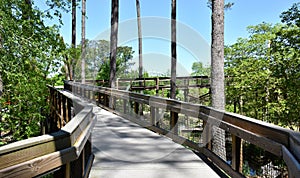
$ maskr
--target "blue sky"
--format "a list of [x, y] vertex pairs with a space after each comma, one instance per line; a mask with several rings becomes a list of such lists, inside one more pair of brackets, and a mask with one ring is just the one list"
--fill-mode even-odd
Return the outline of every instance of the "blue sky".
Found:
[[[225, 12], [225, 43], [228, 44], [234, 43], [238, 37], [246, 37], [247, 35], [246, 27], [250, 25], [255, 25], [264, 22], [276, 23], [280, 21], [279, 16], [281, 12], [286, 10], [291, 7], [292, 4], [300, 0], [232, 0], [229, 2], [234, 2], [235, 4], [232, 9]], [[178, 0], [177, 12], [179, 21], [188, 25], [195, 29], [208, 41], [210, 41], [210, 32], [211, 28], [210, 21], [210, 9], [207, 8], [206, 4], [207, 0]], [[91, 39], [96, 37], [100, 33], [110, 27], [110, 10], [111, 0], [87, 0], [87, 38]], [[170, 17], [170, 8], [171, 0], [141, 0], [141, 16], [145, 17], [149, 16]], [[135, 5], [135, 0], [120, 0], [120, 22], [131, 19], [136, 18]], [[66, 13], [63, 17], [64, 22], [64, 26], [61, 31], [67, 42], [71, 40], [71, 28], [70, 21], [71, 15]], [[77, 12], [77, 22], [78, 26], [77, 31], [77, 39], [80, 40], [80, 8]]]
[[[225, 12], [225, 44], [232, 44], [240, 37], [247, 37], [248, 35], [246, 27], [250, 25], [256, 25], [263, 22], [266, 22], [274, 24], [280, 22], [279, 14], [291, 7], [293, 3], [299, 2], [299, 0], [232, 0], [229, 2], [234, 2], [232, 9]], [[177, 18], [179, 22], [184, 24], [199, 33], [206, 42], [210, 45], [211, 25], [211, 11], [207, 6], [207, 0], [177, 0]], [[87, 0], [86, 38], [90, 39], [94, 39], [101, 33], [109, 29], [110, 25], [111, 0]], [[159, 17], [170, 18], [171, 4], [171, 0], [140, 0], [141, 6], [141, 17], [147, 17], [152, 16]], [[120, 0], [120, 22], [136, 18], [136, 13], [135, 0]], [[146, 39], [144, 45], [144, 52], [154, 52], [156, 47], [159, 54], [170, 56], [170, 47], [169, 43], [163, 42], [159, 43]], [[187, 51], [180, 49], [178, 51], [178, 61], [183, 64], [190, 73], [191, 64], [196, 61], [202, 59], [198, 59]], [[64, 14], [63, 19], [64, 25], [61, 29], [61, 33], [67, 43], [71, 43], [71, 14]], [[77, 9], [77, 45], [80, 41], [81, 37], [81, 9]], [[137, 54], [137, 42], [130, 42]], [[42, 2], [35, 2], [40, 6]], [[207, 64], [207, 59], [202, 62]]]

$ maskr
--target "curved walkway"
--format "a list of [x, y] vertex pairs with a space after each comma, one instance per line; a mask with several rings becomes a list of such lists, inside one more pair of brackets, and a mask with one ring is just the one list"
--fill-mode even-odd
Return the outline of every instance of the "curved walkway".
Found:
[[113, 114], [103, 109], [100, 109], [95, 112], [97, 115], [97, 122], [92, 133], [93, 153], [95, 154], [95, 158], [92, 169], [90, 173], [90, 178], [115, 178], [119, 177], [124, 178], [181, 178], [204, 177], [208, 178], [219, 177], [210, 167], [191, 151], [165, 137], [152, 132], [116, 115]]

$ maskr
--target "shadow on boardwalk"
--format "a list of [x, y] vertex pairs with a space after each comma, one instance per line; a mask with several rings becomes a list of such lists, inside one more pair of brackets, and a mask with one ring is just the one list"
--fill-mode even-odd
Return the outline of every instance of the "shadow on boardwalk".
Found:
[[219, 177], [212, 169], [195, 154], [191, 151], [165, 137], [158, 135], [131, 122], [113, 114], [103, 109], [102, 109], [97, 112], [97, 122], [92, 134], [93, 150], [95, 158], [90, 175], [91, 178], [101, 177], [106, 178], [114, 178], [118, 177], [127, 178], [154, 178], [159, 177], [163, 178], [198, 177]]

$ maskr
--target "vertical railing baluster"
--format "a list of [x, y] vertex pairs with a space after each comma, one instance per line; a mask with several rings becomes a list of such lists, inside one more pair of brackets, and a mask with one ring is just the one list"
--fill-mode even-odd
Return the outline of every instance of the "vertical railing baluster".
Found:
[[101, 101], [101, 94], [98, 90], [98, 100], [97, 105], [102, 104]]
[[91, 93], [90, 95], [91, 90], [90, 89], [86, 90], [88, 91], [88, 99], [89, 101], [92, 100], [91, 97]]
[[63, 95], [62, 98], [62, 102], [63, 106], [62, 111], [63, 109], [63, 118], [66, 123], [68, 122], [67, 117], [67, 112], [66, 114], [67, 110], [66, 108], [67, 104], [66, 96]]
[[123, 113], [126, 114], [127, 114], [128, 110], [127, 112], [127, 100], [125, 99], [123, 99]]
[[62, 116], [61, 112], [62, 108], [62, 101], [61, 97], [63, 96], [61, 94], [58, 90], [57, 93], [58, 94], [57, 97], [57, 112], [59, 120], [60, 128], [60, 129], [64, 126], [63, 121], [61, 116]]
[[150, 106], [151, 121], [151, 125], [154, 126], [156, 125], [156, 108], [152, 106]]
[[72, 118], [72, 108], [71, 110], [72, 104], [72, 100], [68, 98], [67, 99], [67, 114], [68, 112], [67, 122], [69, 122]]
[[243, 158], [241, 158], [242, 154], [241, 156], [241, 150], [242, 146], [241, 145], [242, 143], [241, 138], [238, 137], [234, 135], [232, 135], [232, 168], [237, 171], [241, 172], [242, 170], [242, 166], [241, 161], [242, 163]]
[[176, 112], [171, 111], [170, 115], [171, 113], [170, 125], [170, 129], [173, 134], [178, 135], [178, 113]]

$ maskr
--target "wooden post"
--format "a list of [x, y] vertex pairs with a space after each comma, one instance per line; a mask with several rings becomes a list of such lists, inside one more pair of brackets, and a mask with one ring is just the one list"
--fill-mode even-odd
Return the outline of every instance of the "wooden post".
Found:
[[[184, 85], [186, 88], [184, 90], [184, 101], [186, 102], [190, 102], [188, 101], [189, 87], [189, 78], [185, 79], [184, 80]], [[186, 115], [185, 116], [186, 125], [189, 127], [189, 117], [190, 116]]]
[[55, 119], [54, 120], [55, 124], [54, 122], [55, 126], [55, 130], [58, 130], [59, 128], [58, 121], [59, 119], [56, 113], [57, 109], [57, 103], [58, 97], [57, 99], [58, 95], [58, 94], [55, 90], [54, 94], [55, 98], [54, 99], [54, 117]]
[[211, 145], [212, 133], [212, 126], [208, 123], [204, 121], [203, 122], [203, 128], [204, 128], [202, 136], [204, 138], [202, 138], [204, 145], [205, 143], [204, 147], [205, 145], [210, 151], [212, 147]]
[[83, 177], [88, 177], [89, 174], [92, 166], [92, 161], [93, 163], [94, 156], [92, 152], [91, 134], [90, 133], [89, 138], [86, 143], [85, 146], [84, 150], [85, 152], [85, 158], [84, 163], [85, 161], [84, 173]]
[[104, 95], [104, 100], [105, 98], [104, 102], [106, 107], [109, 107], [110, 96], [105, 94]]
[[135, 102], [134, 103], [134, 111], [137, 116], [139, 112], [139, 103]]
[[79, 94], [79, 96], [82, 96], [82, 88], [78, 86]]
[[61, 129], [64, 125], [64, 121], [62, 117], [62, 103], [63, 105], [62, 101], [62, 97], [63, 97], [61, 93], [58, 92], [58, 111], [57, 109], [59, 116], [60, 123], [60, 127]]
[[78, 95], [81, 96], [82, 94], [82, 90], [80, 86], [78, 85], [77, 84], [78, 91]]
[[93, 100], [96, 104], [96, 97], [94, 87], [91, 91], [92, 97], [92, 102]]
[[156, 108], [152, 106], [150, 106], [151, 121], [151, 125], [154, 126], [156, 125]]
[[69, 122], [72, 118], [72, 109], [71, 111], [72, 103], [72, 102], [68, 97], [67, 102], [67, 112], [68, 110], [67, 122]]
[[103, 94], [103, 102], [104, 106], [107, 106], [108, 108], [107, 102], [108, 104], [108, 96], [105, 94]]
[[54, 111], [53, 113], [53, 97], [54, 99], [53, 95], [54, 95], [52, 88], [48, 88], [50, 89], [50, 119], [49, 124], [50, 122], [50, 127], [49, 132], [52, 132], [53, 126], [53, 117], [54, 119], [53, 115]]
[[101, 94], [102, 93], [98, 92], [98, 100], [97, 105], [102, 104], [101, 101]]
[[60, 178], [64, 177], [66, 178], [70, 178], [70, 171], [69, 162], [68, 164], [61, 166], [58, 170], [54, 172], [53, 177], [54, 178]]
[[91, 135], [90, 133], [89, 138], [86, 143], [85, 146], [84, 150], [85, 152], [85, 162], [87, 162], [91, 154], [93, 154], [92, 151], [92, 146], [91, 139], [92, 141]]
[[[156, 127], [160, 127], [159, 119], [161, 118], [158, 118], [159, 114], [159, 108], [154, 108], [155, 112], [155, 119], [154, 117], [155, 121], [154, 119], [155, 125]], [[159, 85], [159, 79], [157, 76], [156, 81], [156, 96], [159, 96], [159, 88], [160, 90]]]
[[63, 106], [62, 110], [63, 114], [63, 118], [67, 124], [68, 121], [67, 116], [67, 109], [66, 108], [67, 104], [67, 100], [65, 96], [63, 94], [62, 98], [62, 102]]
[[108, 102], [109, 100], [108, 106], [110, 109], [115, 110], [116, 108], [116, 102], [117, 100], [115, 96], [110, 95], [109, 99]]
[[91, 95], [91, 99], [92, 101], [96, 101], [95, 96], [94, 89], [90, 90], [91, 94], [89, 95]]
[[156, 94], [158, 97], [159, 89], [159, 78], [157, 77], [155, 81], [156, 83]]
[[86, 98], [86, 90], [84, 86], [82, 85], [81, 84], [82, 92], [83, 96], [82, 94], [83, 98]]
[[70, 163], [70, 167], [71, 171], [70, 170], [71, 176], [73, 178], [82, 178], [84, 173], [84, 168], [83, 170], [84, 164], [83, 162], [84, 158], [84, 150], [83, 150], [77, 160], [75, 160]]
[[178, 113], [174, 112], [171, 111], [170, 115], [171, 113], [170, 125], [170, 129], [173, 134], [178, 135], [178, 123], [177, 125], [178, 121]]
[[70, 163], [68, 163], [64, 166], [63, 170], [64, 168], [65, 174], [65, 178], [70, 178], [71, 176], [71, 167]]
[[127, 114], [127, 100], [125, 99], [123, 99], [123, 113], [126, 114]]
[[232, 135], [232, 168], [237, 171], [242, 172], [242, 160], [243, 160], [241, 152], [242, 146], [241, 147], [242, 143], [241, 138], [238, 137], [234, 135]]
[[118, 91], [119, 87], [119, 78], [117, 78], [116, 83], [116, 88]]

